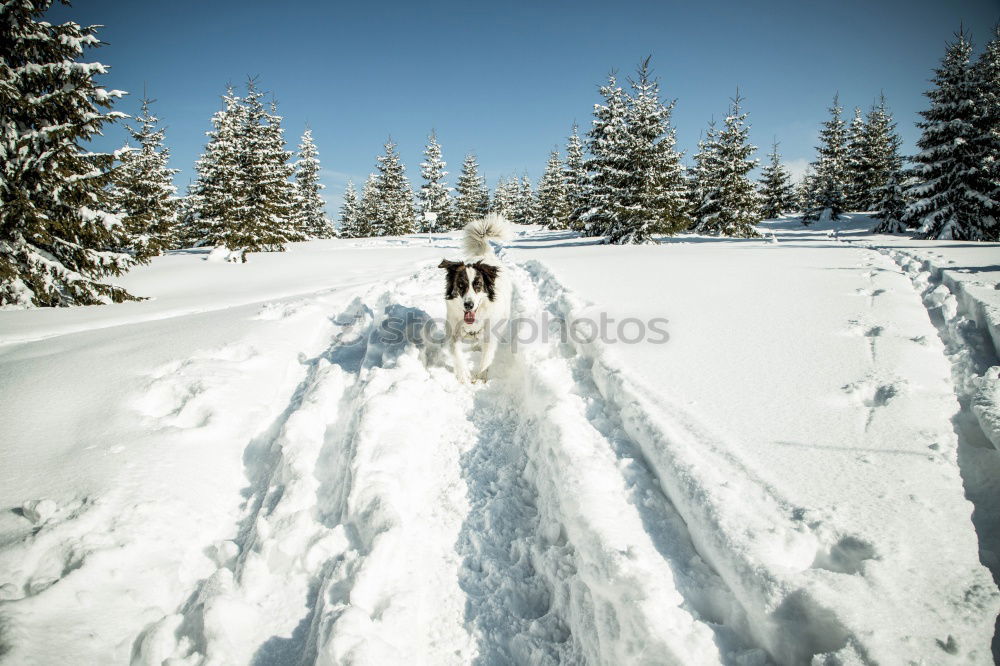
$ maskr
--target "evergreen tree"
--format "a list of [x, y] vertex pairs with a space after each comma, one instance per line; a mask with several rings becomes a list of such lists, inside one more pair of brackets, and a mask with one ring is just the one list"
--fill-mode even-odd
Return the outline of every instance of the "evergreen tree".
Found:
[[103, 64], [77, 62], [86, 48], [100, 45], [95, 26], [83, 27], [71, 22], [55, 25], [39, 20], [51, 4], [50, 0], [7, 0], [0, 9], [0, 40], [3, 57], [0, 63], [0, 221], [0, 307], [84, 305], [135, 299], [122, 288], [100, 282], [103, 277], [120, 275], [134, 262], [128, 254], [115, 251], [128, 243], [119, 218], [106, 212], [108, 205], [105, 187], [110, 181], [114, 156], [86, 150], [80, 145], [101, 132], [101, 127], [125, 115], [110, 110], [115, 99], [125, 93], [105, 90], [93, 78], [108, 71]]
[[756, 167], [757, 160], [752, 157], [757, 148], [748, 141], [749, 127], [746, 122], [747, 114], [741, 111], [740, 104], [742, 99], [737, 92], [724, 123], [724, 128], [718, 133], [713, 158], [705, 165], [710, 169], [709, 188], [706, 194], [706, 201], [711, 203], [713, 209], [700, 220], [696, 231], [735, 237], [755, 237], [759, 235], [754, 226], [761, 220], [759, 198], [755, 188], [747, 174]]
[[994, 37], [989, 41], [976, 64], [974, 72], [977, 96], [976, 111], [976, 150], [984, 171], [984, 179], [987, 184], [992, 183], [993, 187], [985, 192], [983, 216], [984, 237], [996, 240], [1000, 231], [997, 226], [1000, 222], [1000, 23], [994, 28]]
[[514, 177], [510, 178], [502, 177], [497, 182], [491, 202], [489, 212], [497, 213], [510, 220], [514, 219], [519, 195], [520, 185], [518, 180]]
[[518, 224], [534, 224], [536, 204], [531, 182], [527, 175], [522, 175], [520, 182], [515, 179], [513, 183], [517, 188], [517, 193], [512, 214], [511, 221]]
[[209, 140], [202, 155], [196, 162], [197, 180], [189, 190], [188, 199], [191, 216], [183, 226], [183, 234], [188, 244], [215, 246], [223, 243], [223, 230], [228, 226], [235, 224], [234, 211], [239, 196], [243, 149], [241, 145], [245, 110], [233, 87], [229, 86], [223, 98], [223, 108], [214, 114], [211, 121], [214, 128], [206, 133]]
[[805, 198], [809, 203], [808, 207], [804, 206], [802, 220], [805, 225], [827, 216], [831, 219], [837, 219], [846, 210], [845, 178], [846, 148], [846, 131], [838, 95], [834, 95], [833, 106], [829, 110], [831, 115], [830, 119], [824, 122], [820, 134], [821, 145], [817, 147], [818, 158], [813, 164], [815, 175], [809, 182], [809, 189]]
[[415, 215], [413, 204], [413, 194], [395, 146], [390, 137], [384, 146], [385, 153], [377, 158], [377, 178], [376, 182], [377, 200], [377, 216], [380, 226], [381, 235], [405, 235], [413, 232]]
[[718, 162], [718, 134], [714, 119], [709, 121], [708, 127], [703, 137], [698, 141], [698, 151], [694, 157], [694, 165], [690, 171], [688, 189], [688, 207], [692, 212], [694, 228], [703, 227], [717, 212], [716, 202], [708, 197], [718, 189], [713, 178], [719, 173]]
[[432, 233], [451, 228], [452, 203], [450, 193], [451, 189], [444, 184], [444, 177], [448, 172], [444, 170], [446, 164], [443, 160], [441, 148], [437, 141], [436, 134], [432, 131], [424, 153], [426, 159], [421, 164], [421, 174], [424, 181], [419, 190], [417, 213], [421, 232]]
[[339, 236], [346, 238], [356, 238], [361, 236], [359, 225], [359, 204], [357, 192], [352, 181], [348, 180], [343, 196], [343, 200], [340, 210], [340, 225]]
[[485, 211], [483, 197], [484, 185], [478, 171], [478, 164], [475, 155], [470, 153], [465, 158], [460, 176], [457, 182], [457, 198], [453, 223], [456, 228], [461, 228], [470, 222], [481, 217], [488, 211], [489, 202], [488, 189], [486, 193]]
[[933, 80], [935, 88], [926, 93], [931, 102], [930, 108], [919, 113], [924, 119], [916, 124], [923, 132], [917, 144], [920, 150], [913, 158], [919, 182], [907, 192], [911, 202], [905, 214], [919, 224], [919, 233], [927, 238], [965, 240], [1000, 240], [998, 220], [989, 214], [997, 203], [991, 198], [997, 184], [990, 180], [991, 165], [982, 163], [980, 119], [977, 115], [976, 101], [979, 95], [975, 72], [970, 62], [972, 46], [964, 33], [959, 33], [955, 42], [949, 44], [941, 66], [936, 69]]
[[563, 169], [563, 176], [566, 193], [567, 225], [571, 228], [578, 231], [584, 230], [580, 218], [586, 210], [586, 192], [588, 176], [587, 172], [583, 145], [578, 133], [578, 126], [574, 122], [571, 133], [567, 142], [565, 163]]
[[636, 79], [630, 81], [633, 92], [628, 101], [627, 120], [631, 165], [628, 182], [632, 191], [625, 201], [620, 202], [619, 228], [610, 232], [608, 240], [613, 243], [632, 242], [646, 242], [651, 233], [673, 234], [690, 226], [691, 220], [688, 209], [686, 176], [680, 153], [676, 149], [676, 130], [669, 124], [675, 102], [664, 105], [661, 100], [658, 81], [652, 77], [649, 56], [639, 66]]
[[163, 146], [164, 129], [157, 129], [158, 119], [150, 113], [151, 99], [143, 98], [137, 127], [126, 125], [127, 130], [136, 144], [134, 148], [127, 144], [121, 158], [121, 165], [115, 172], [110, 191], [112, 209], [121, 219], [128, 237], [128, 250], [137, 260], [145, 260], [173, 247], [176, 241], [174, 234], [178, 219], [179, 204], [172, 178], [179, 170], [168, 168], [169, 150]]
[[905, 221], [907, 203], [904, 189], [901, 182], [901, 177], [899, 173], [893, 173], [880, 191], [875, 207], [876, 212], [874, 217], [880, 220], [872, 229], [872, 233], [902, 233], [908, 230]]
[[317, 149], [313, 140], [311, 129], [306, 129], [302, 136], [298, 151], [298, 159], [294, 166], [294, 172], [296, 187], [296, 206], [297, 228], [306, 236], [316, 238], [329, 238], [335, 235], [333, 225], [326, 215], [325, 204], [319, 192], [326, 187], [319, 182], [320, 166]]
[[866, 137], [865, 124], [860, 107], [855, 107], [854, 116], [847, 130], [844, 170], [845, 194], [845, 205], [847, 209], [856, 211], [865, 209], [866, 195], [864, 177], [867, 167], [868, 157], [865, 142]]
[[781, 163], [778, 151], [778, 142], [774, 140], [772, 150], [769, 156], [770, 162], [763, 168], [760, 183], [760, 191], [762, 202], [761, 214], [766, 219], [775, 219], [794, 208], [794, 188], [791, 181], [791, 176]]
[[902, 142], [895, 130], [895, 123], [887, 107], [884, 95], [880, 95], [878, 104], [873, 106], [867, 116], [862, 135], [862, 162], [860, 171], [856, 177], [858, 196], [857, 207], [863, 210], [877, 210], [883, 195], [882, 191], [892, 176], [897, 174], [902, 167], [902, 159], [898, 152]]
[[563, 164], [560, 158], [558, 150], [552, 150], [544, 174], [539, 184], [536, 211], [537, 221], [550, 229], [562, 229], [567, 228], [569, 221], [569, 206], [567, 184], [563, 171]]
[[812, 165], [808, 165], [802, 179], [795, 188], [796, 210], [803, 211], [811, 210], [815, 206], [816, 176], [814, 171]]
[[230, 218], [225, 219], [221, 233], [221, 242], [232, 251], [239, 251], [241, 260], [245, 262], [249, 252], [272, 251], [284, 251], [285, 242], [300, 240], [304, 237], [295, 227], [294, 213], [295, 191], [291, 179], [293, 167], [290, 161], [291, 153], [285, 147], [281, 122], [273, 102], [269, 113], [262, 103], [263, 92], [257, 89], [255, 81], [251, 79], [247, 85], [247, 94], [243, 101], [242, 125], [238, 143], [239, 168], [237, 172], [235, 204], [232, 209]]
[[381, 210], [378, 187], [378, 175], [370, 174], [365, 183], [362, 190], [361, 200], [358, 207], [357, 222], [354, 237], [368, 237], [386, 235], [385, 227], [380, 218]]
[[612, 73], [607, 83], [598, 90], [605, 103], [595, 105], [592, 126], [588, 134], [588, 148], [591, 158], [586, 162], [588, 177], [585, 193], [585, 210], [578, 218], [587, 236], [602, 236], [617, 222], [617, 203], [621, 197], [629, 164], [627, 145], [628, 139], [626, 95]]

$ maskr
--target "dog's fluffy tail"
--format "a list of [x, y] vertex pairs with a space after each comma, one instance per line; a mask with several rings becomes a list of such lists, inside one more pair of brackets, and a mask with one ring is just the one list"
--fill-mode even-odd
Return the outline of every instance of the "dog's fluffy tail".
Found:
[[490, 213], [483, 218], [470, 222], [464, 229], [463, 248], [469, 256], [480, 256], [492, 252], [488, 240], [508, 240], [512, 234], [510, 224], [500, 213]]

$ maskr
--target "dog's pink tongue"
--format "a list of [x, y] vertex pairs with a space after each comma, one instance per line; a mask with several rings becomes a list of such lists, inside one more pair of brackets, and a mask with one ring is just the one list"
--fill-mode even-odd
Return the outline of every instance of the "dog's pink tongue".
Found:
[[464, 319], [465, 323], [469, 324], [473, 324], [475, 321], [475, 313], [472, 311], [466, 311], [464, 314]]

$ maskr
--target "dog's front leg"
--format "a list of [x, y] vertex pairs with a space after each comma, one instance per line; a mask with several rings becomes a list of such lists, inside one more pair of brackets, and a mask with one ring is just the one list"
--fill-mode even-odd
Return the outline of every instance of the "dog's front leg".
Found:
[[469, 383], [471, 378], [462, 353], [461, 346], [461, 336], [456, 334], [451, 337], [451, 349], [456, 377], [460, 383]]
[[482, 353], [479, 372], [477, 373], [476, 378], [478, 380], [486, 381], [489, 368], [493, 361], [497, 350], [497, 342], [495, 338], [487, 334], [482, 347]]

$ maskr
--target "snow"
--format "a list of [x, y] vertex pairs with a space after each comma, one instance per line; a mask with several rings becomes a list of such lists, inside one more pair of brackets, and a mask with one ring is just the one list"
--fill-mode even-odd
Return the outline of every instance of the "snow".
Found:
[[[666, 319], [667, 341], [630, 344], [581, 336], [518, 337], [517, 349], [502, 350], [487, 384], [460, 385], [433, 332], [444, 310], [439, 259], [460, 257], [457, 235], [312, 241], [231, 264], [210, 248], [174, 252], [122, 277], [121, 284], [147, 301], [89, 308], [0, 312], [0, 522], [0, 663], [626, 664], [989, 663], [1000, 594], [983, 562], [1000, 572], [1000, 450], [1000, 364], [996, 360], [1000, 275], [995, 246], [870, 236], [861, 217], [803, 227], [791, 220], [767, 223], [761, 240], [683, 235], [648, 246], [606, 246], [570, 233], [523, 228], [502, 252], [515, 286], [515, 316], [529, 322], [615, 318], [607, 336], [636, 336], [638, 320]], [[424, 335], [399, 341], [390, 324], [401, 319]]]

